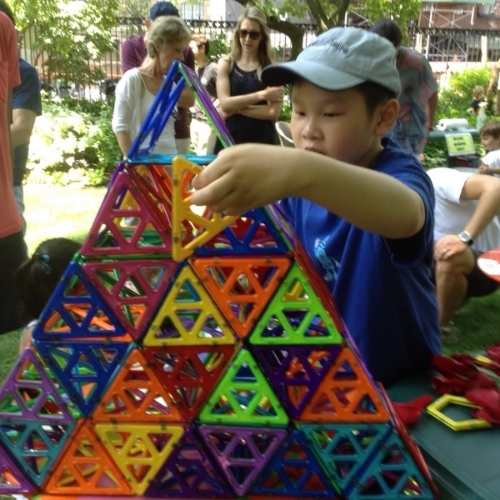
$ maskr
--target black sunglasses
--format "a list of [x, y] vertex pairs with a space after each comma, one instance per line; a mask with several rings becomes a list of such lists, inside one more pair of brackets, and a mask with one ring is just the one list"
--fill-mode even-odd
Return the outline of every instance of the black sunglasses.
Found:
[[256, 30], [250, 30], [241, 29], [237, 30], [237, 33], [240, 38], [245, 39], [248, 35], [253, 40], [257, 40], [260, 36], [261, 32]]

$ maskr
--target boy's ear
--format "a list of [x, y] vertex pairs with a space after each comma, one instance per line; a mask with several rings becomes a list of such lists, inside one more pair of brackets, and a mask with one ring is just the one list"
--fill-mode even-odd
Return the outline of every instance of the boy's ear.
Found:
[[399, 111], [399, 104], [396, 98], [392, 98], [383, 104], [382, 104], [377, 112], [378, 121], [376, 125], [375, 133], [383, 137], [392, 127], [396, 121]]

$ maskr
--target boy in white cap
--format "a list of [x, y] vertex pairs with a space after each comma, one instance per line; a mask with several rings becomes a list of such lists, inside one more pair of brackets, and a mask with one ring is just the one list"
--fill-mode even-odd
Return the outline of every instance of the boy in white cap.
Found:
[[334, 28], [322, 34], [300, 54], [296, 61], [268, 66], [262, 73], [264, 85], [291, 85], [292, 114], [291, 127], [296, 149], [250, 144], [239, 145], [226, 149], [194, 179], [192, 201], [194, 205], [207, 205], [214, 211], [233, 215], [280, 200], [281, 205], [302, 244], [334, 297], [339, 312], [374, 378], [387, 385], [426, 368], [432, 355], [440, 352], [441, 346], [436, 299], [430, 269], [433, 256], [433, 192], [430, 180], [414, 157], [405, 153], [391, 140], [383, 137], [392, 126], [398, 114], [399, 76], [395, 66], [395, 49], [386, 39], [357, 28]]

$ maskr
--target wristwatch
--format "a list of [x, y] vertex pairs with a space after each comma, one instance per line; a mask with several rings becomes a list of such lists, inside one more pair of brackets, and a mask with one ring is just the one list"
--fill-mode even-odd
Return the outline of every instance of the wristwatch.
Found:
[[460, 240], [465, 243], [469, 246], [473, 245], [474, 241], [471, 234], [467, 231], [462, 231], [457, 235]]

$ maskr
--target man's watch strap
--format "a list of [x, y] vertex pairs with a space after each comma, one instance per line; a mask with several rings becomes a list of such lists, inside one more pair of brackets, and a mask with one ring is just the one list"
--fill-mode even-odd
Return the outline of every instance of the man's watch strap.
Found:
[[469, 246], [473, 245], [474, 243], [474, 241], [471, 234], [467, 231], [462, 231], [457, 235], [461, 241], [465, 243]]

